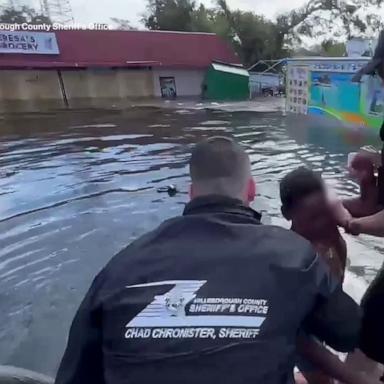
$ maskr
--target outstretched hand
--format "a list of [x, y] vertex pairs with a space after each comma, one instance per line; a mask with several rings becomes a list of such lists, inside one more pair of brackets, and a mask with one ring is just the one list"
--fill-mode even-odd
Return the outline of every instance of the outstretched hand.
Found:
[[375, 214], [360, 218], [350, 220], [347, 226], [347, 231], [349, 231], [353, 234], [366, 234], [378, 237], [384, 237], [384, 209]]
[[357, 237], [360, 233], [360, 226], [359, 222], [355, 220], [349, 212], [343, 205], [342, 201], [338, 199], [339, 200], [334, 200], [331, 204], [332, 211], [335, 219], [338, 226], [344, 228], [346, 233], [350, 234]]
[[356, 236], [360, 235], [362, 233], [362, 229], [360, 223], [358, 219], [354, 219], [350, 220], [345, 228], [346, 233]]

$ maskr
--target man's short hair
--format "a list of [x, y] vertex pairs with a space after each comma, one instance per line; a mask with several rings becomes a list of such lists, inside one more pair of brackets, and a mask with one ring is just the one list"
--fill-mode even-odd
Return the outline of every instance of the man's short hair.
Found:
[[218, 136], [207, 139], [196, 145], [193, 150], [190, 161], [190, 174], [194, 185], [198, 186], [201, 192], [208, 193], [222, 194], [232, 196], [239, 195], [243, 190], [251, 174], [249, 157], [243, 147], [230, 138]]
[[323, 180], [320, 174], [311, 170], [311, 169], [305, 167], [301, 167], [287, 174], [280, 183], [280, 196], [283, 208], [287, 210], [294, 208], [297, 203], [304, 198], [314, 193], [320, 192], [324, 192], [325, 188]]

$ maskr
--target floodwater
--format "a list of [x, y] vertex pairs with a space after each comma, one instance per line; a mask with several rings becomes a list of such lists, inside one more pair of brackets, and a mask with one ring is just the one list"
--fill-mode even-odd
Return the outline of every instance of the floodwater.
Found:
[[[210, 135], [231, 135], [247, 147], [252, 159], [252, 167], [258, 186], [258, 197], [254, 207], [264, 212], [264, 221], [287, 226], [281, 218], [278, 196], [278, 182], [285, 173], [303, 164], [323, 171], [324, 176], [341, 196], [352, 196], [358, 192], [357, 185], [347, 178], [345, 167], [348, 152], [374, 139], [359, 131], [323, 128], [305, 123], [303, 118], [287, 119], [280, 113], [261, 113], [205, 110], [145, 108], [141, 107], [124, 111], [90, 110], [60, 112], [53, 114], [34, 114], [0, 118], [0, 363], [15, 365], [54, 375], [65, 345], [68, 328], [75, 311], [93, 278], [112, 256], [127, 244], [168, 217], [180, 214], [188, 197], [188, 157], [192, 144]], [[384, 253], [381, 240], [365, 237], [355, 238], [347, 237], [351, 271], [363, 281], [370, 282], [381, 266]], [[182, 191], [174, 197], [156, 192], [158, 188], [173, 183]]]

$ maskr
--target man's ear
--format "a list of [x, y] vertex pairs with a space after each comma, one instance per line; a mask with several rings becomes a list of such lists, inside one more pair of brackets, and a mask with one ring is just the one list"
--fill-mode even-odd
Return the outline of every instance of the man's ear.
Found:
[[285, 206], [281, 206], [281, 212], [284, 218], [289, 221], [291, 220], [291, 217], [288, 210], [287, 210]]
[[247, 201], [250, 203], [254, 201], [256, 197], [256, 183], [252, 176], [248, 181], [247, 194]]

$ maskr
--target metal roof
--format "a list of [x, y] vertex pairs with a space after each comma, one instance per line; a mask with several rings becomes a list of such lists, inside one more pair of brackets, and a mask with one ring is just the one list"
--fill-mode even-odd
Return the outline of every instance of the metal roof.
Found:
[[302, 57], [288, 58], [286, 60], [287, 62], [292, 61], [369, 61], [372, 59], [369, 57], [323, 57], [310, 56], [306, 57]]
[[215, 34], [201, 33], [142, 31], [118, 31], [69, 30], [55, 32], [60, 52], [59, 55], [10, 54], [6, 53], [0, 53], [0, 67], [7, 68], [54, 68], [119, 67], [155, 67], [178, 68], [207, 68], [215, 60], [231, 64], [240, 64], [240, 60], [230, 45]]
[[212, 63], [212, 66], [215, 70], [228, 73], [240, 75], [244, 76], [249, 77], [249, 73], [248, 72], [245, 68], [232, 66], [223, 64], [221, 63]]

